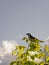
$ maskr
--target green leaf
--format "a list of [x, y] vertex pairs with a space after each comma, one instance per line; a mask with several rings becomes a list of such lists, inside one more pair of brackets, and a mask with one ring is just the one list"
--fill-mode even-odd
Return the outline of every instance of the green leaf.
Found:
[[16, 50], [13, 50], [12, 53], [12, 55], [17, 55], [16, 52]]
[[16, 49], [21, 50], [23, 50], [27, 47], [23, 46], [16, 46]]
[[9, 64], [11, 65], [17, 65], [16, 61], [14, 61]]
[[25, 38], [24, 36], [22, 40], [26, 40], [26, 36]]
[[26, 47], [24, 46], [16, 46], [17, 50], [17, 55], [20, 56], [24, 51]]
[[47, 56], [46, 59], [47, 62], [49, 62], [49, 56]]
[[35, 58], [35, 56], [33, 55], [31, 56], [30, 56], [33, 61]]
[[26, 42], [28, 42], [28, 39], [26, 39]]
[[42, 62], [38, 65], [44, 65], [44, 62]]

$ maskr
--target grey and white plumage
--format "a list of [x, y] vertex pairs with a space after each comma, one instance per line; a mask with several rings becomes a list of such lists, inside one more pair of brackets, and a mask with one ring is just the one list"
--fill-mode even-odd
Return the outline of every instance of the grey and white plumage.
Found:
[[39, 42], [37, 43], [41, 42], [45, 42], [43, 41], [38, 39], [33, 36], [29, 33], [25, 34], [28, 35], [28, 39], [32, 42]]

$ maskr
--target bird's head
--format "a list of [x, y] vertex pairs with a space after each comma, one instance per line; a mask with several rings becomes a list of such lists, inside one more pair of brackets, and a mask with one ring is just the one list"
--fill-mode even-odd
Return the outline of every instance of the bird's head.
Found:
[[32, 36], [30, 35], [32, 34], [28, 33], [25, 35]]
[[31, 36], [31, 35], [32, 34], [28, 33], [26, 34], [29, 40], [30, 40]]

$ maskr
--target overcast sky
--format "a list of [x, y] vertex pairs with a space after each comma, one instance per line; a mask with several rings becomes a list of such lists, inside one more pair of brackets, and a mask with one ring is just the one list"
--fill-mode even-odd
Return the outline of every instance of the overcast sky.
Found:
[[19, 35], [24, 35], [28, 32], [32, 33], [32, 35], [39, 37], [41, 39], [46, 39], [49, 35], [49, 0], [0, 0], [0, 41], [5, 40], [9, 40], [13, 39], [16, 40]]
[[5, 40], [16, 40], [20, 45], [20, 42], [19, 42], [21, 38], [20, 39], [20, 34], [23, 38], [23, 35], [24, 37], [27, 32], [33, 33], [32, 34], [32, 35], [39, 38], [40, 39], [45, 40], [49, 35], [49, 0], [0, 0], [0, 45], [2, 41]]

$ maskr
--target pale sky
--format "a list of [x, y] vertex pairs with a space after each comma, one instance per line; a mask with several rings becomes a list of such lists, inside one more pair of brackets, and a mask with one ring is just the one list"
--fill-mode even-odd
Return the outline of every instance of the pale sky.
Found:
[[21, 37], [20, 39], [19, 35], [21, 35], [23, 38], [23, 35], [24, 37], [27, 32], [33, 33], [32, 34], [32, 35], [39, 38], [40, 39], [45, 40], [49, 35], [49, 0], [0, 0], [0, 45], [2, 41], [5, 40], [15, 40], [20, 44]]
[[32, 33], [32, 35], [39, 37], [41, 39], [46, 39], [49, 35], [49, 0], [0, 0], [0, 41], [8, 39], [7, 40], [15, 39], [13, 40], [16, 40], [19, 34], [20, 35], [24, 35], [28, 32]]

